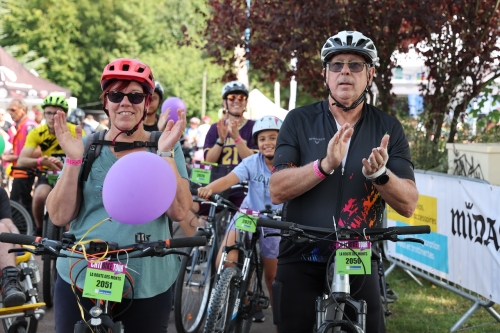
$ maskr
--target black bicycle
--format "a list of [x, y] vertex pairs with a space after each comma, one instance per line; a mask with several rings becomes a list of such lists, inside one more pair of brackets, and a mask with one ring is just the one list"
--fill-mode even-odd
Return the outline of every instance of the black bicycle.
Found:
[[[101, 257], [106, 254], [114, 254], [108, 259], [113, 262], [124, 262], [128, 259], [146, 257], [161, 257], [171, 254], [176, 254], [185, 255], [186, 253], [182, 251], [174, 250], [177, 248], [192, 247], [205, 245], [207, 241], [206, 237], [191, 237], [172, 239], [153, 241], [149, 241], [149, 236], [139, 232], [135, 236], [135, 243], [123, 246], [119, 246], [115, 243], [99, 242], [91, 242], [83, 247], [79, 245], [72, 249], [76, 242], [75, 236], [70, 233], [64, 233], [61, 240], [54, 240], [32, 236], [7, 233], [0, 233], [0, 242], [18, 244], [33, 245], [35, 248], [28, 248], [24, 247], [10, 250], [9, 252], [29, 252], [36, 255], [44, 255], [49, 254], [56, 257], [68, 257], [69, 255], [60, 252], [63, 250], [73, 252], [72, 258], [84, 259], [83, 250], [91, 258], [95, 259]], [[90, 309], [84, 309], [91, 318], [87, 321], [82, 321], [75, 324], [75, 333], [85, 333], [90, 332], [99, 333], [124, 332], [124, 326], [120, 321], [114, 322], [111, 307], [111, 301], [95, 299], [95, 306]], [[110, 282], [105, 283], [101, 281], [103, 286], [98, 287], [104, 291], [111, 288]], [[126, 274], [125, 276], [133, 287], [133, 284]], [[131, 289], [132, 297], [134, 292], [132, 287]]]
[[33, 225], [34, 223], [29, 213], [24, 206], [14, 200], [10, 200], [11, 214], [13, 223], [17, 228], [20, 234], [31, 235], [33, 232]]
[[[203, 333], [225, 332], [249, 333], [253, 320], [253, 314], [259, 309], [266, 309], [269, 305], [269, 298], [265, 295], [262, 285], [263, 266], [261, 260], [259, 242], [261, 229], [256, 227], [256, 216], [267, 215], [272, 218], [279, 218], [282, 211], [274, 211], [269, 207], [252, 215], [245, 209], [240, 209], [241, 214], [236, 217], [235, 227], [238, 231], [238, 238], [233, 246], [224, 246], [220, 263], [217, 272], [218, 282], [211, 295], [208, 310], [208, 315]], [[228, 262], [227, 256], [230, 251], [237, 251], [237, 262]], [[226, 266], [227, 262], [232, 266]]]
[[[350, 282], [349, 277], [355, 270], [362, 274], [366, 273], [371, 257], [368, 252], [363, 252], [370, 248], [370, 243], [387, 240], [395, 242], [399, 241], [414, 242], [424, 244], [423, 240], [416, 238], [397, 238], [401, 235], [430, 234], [430, 226], [418, 226], [360, 229], [352, 229], [344, 227], [334, 228], [324, 228], [307, 226], [289, 222], [277, 221], [258, 218], [257, 225], [271, 228], [282, 229], [281, 237], [292, 239], [298, 244], [322, 241], [334, 242], [336, 247], [328, 261], [325, 279], [326, 292], [323, 296], [317, 298], [315, 307], [316, 311], [316, 326], [314, 332], [323, 333], [337, 332], [356, 333], [365, 333], [367, 306], [365, 300], [355, 300], [350, 294]], [[347, 305], [355, 311], [355, 318], [347, 318], [344, 311]], [[381, 307], [381, 326], [379, 331], [385, 332], [385, 316]]]

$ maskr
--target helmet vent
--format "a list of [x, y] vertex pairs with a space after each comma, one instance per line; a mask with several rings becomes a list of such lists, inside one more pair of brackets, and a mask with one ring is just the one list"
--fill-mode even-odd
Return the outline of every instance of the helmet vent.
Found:
[[109, 70], [112, 71], [116, 70], [115, 69], [113, 64], [112, 66], [109, 66]]
[[352, 45], [352, 38], [353, 40], [352, 36], [348, 36], [347, 39], [347, 45]]
[[128, 71], [129, 69], [129, 65], [128, 64], [124, 64], [122, 67], [122, 71]]
[[364, 39], [360, 39], [356, 44], [356, 46], [361, 46], [367, 41]]
[[138, 67], [138, 72], [141, 73], [145, 72], [144, 71], [144, 68], [140, 67], [139, 69]]

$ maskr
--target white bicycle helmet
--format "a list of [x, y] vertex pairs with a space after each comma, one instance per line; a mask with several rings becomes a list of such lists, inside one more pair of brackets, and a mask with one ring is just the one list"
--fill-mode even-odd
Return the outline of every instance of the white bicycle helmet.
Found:
[[247, 88], [244, 84], [238, 81], [232, 81], [227, 83], [226, 83], [222, 89], [222, 99], [226, 99], [227, 95], [231, 93], [237, 93], [235, 92], [241, 93], [247, 96], [248, 98], [249, 92]]
[[376, 48], [372, 40], [361, 33], [356, 31], [342, 31], [335, 35], [328, 38], [321, 51], [321, 59], [324, 66], [329, 59], [338, 53], [355, 53], [364, 57], [370, 65], [375, 65], [378, 60], [378, 56]]
[[282, 120], [277, 117], [273, 116], [264, 116], [256, 121], [253, 127], [252, 132], [252, 137], [255, 144], [257, 144], [257, 137], [259, 132], [266, 130], [275, 130], [279, 131], [283, 122]]

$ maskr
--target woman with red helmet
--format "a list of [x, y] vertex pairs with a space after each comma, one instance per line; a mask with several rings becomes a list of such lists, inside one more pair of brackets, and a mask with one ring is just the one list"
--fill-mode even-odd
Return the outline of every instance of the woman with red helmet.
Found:
[[[158, 142], [158, 153], [172, 168], [176, 176], [177, 185], [176, 196], [170, 208], [160, 217], [146, 224], [136, 225], [117, 223], [113, 221], [101, 224], [94, 229], [95, 223], [108, 217], [102, 201], [102, 188], [107, 172], [116, 161], [131, 152], [150, 151], [150, 148], [135, 144], [137, 142], [150, 142], [151, 133], [145, 130], [141, 124], [145, 118], [155, 87], [153, 75], [150, 68], [145, 64], [135, 59], [117, 59], [108, 64], [104, 69], [101, 80], [103, 108], [110, 120], [110, 128], [105, 134], [103, 146], [100, 153], [94, 161], [88, 178], [80, 188], [78, 182], [84, 148], [80, 126], [77, 127], [77, 137], [73, 138], [68, 130], [64, 112], [57, 112], [55, 123], [55, 133], [67, 156], [62, 175], [47, 200], [47, 207], [54, 224], [58, 226], [70, 225], [71, 232], [80, 240], [85, 234], [86, 239], [103, 239], [120, 244], [128, 244], [138, 231], [151, 235], [156, 239], [166, 239], [171, 238], [167, 219], [182, 220], [192, 204], [184, 158], [178, 141], [186, 125], [185, 110], [175, 110], [178, 114], [178, 122], [169, 121]], [[114, 306], [113, 313], [119, 313], [129, 306], [125, 314], [112, 318], [117, 321], [122, 321], [128, 333], [135, 332], [167, 332], [172, 297], [171, 287], [175, 280], [179, 269], [179, 260], [174, 256], [166, 256], [162, 258], [144, 258], [128, 260], [127, 269], [134, 279], [133, 303], [130, 293]], [[85, 274], [81, 274], [75, 282], [76, 274], [80, 270], [79, 263], [71, 267], [75, 260], [70, 263], [68, 259], [59, 258], [57, 265], [58, 276], [54, 296], [56, 333], [72, 332], [76, 322], [82, 320], [81, 313], [72, 288], [75, 284], [82, 289]], [[74, 288], [84, 308], [90, 309], [92, 304], [89, 298], [82, 298], [81, 293]], [[70, 278], [70, 270], [74, 274]]]

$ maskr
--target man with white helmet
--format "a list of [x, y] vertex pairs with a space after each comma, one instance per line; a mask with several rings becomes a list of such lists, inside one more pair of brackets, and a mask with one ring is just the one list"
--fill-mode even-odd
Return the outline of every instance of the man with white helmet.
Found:
[[[372, 83], [378, 58], [376, 47], [371, 39], [356, 31], [343, 31], [327, 39], [321, 51], [323, 80], [329, 96], [326, 100], [292, 110], [287, 116], [279, 134], [270, 184], [271, 198], [274, 204], [284, 203], [284, 220], [301, 224], [329, 228], [335, 225], [340, 227], [363, 228], [380, 227], [386, 203], [403, 216], [409, 217], [414, 213], [418, 197], [409, 147], [403, 128], [397, 119], [366, 103], [366, 95]], [[312, 332], [315, 322], [315, 300], [324, 291], [326, 264], [332, 252], [333, 239], [299, 246], [290, 240], [283, 239], [280, 244], [277, 275], [273, 287], [274, 302], [273, 307], [275, 323], [279, 332]], [[377, 263], [372, 261], [371, 274], [351, 277], [351, 288], [356, 299], [367, 300], [367, 332], [379, 332], [381, 308]]]

